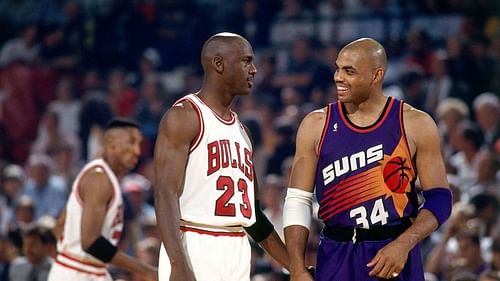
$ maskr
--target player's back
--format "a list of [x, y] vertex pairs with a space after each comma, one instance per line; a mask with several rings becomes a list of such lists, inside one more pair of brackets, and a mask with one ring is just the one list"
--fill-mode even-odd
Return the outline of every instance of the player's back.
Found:
[[251, 142], [243, 126], [238, 119], [236, 114], [232, 112], [231, 119], [225, 120], [212, 110], [195, 94], [190, 94], [176, 102], [189, 102], [198, 114], [200, 130], [191, 146], [187, 164], [183, 190], [180, 200], [181, 219], [185, 222], [215, 226], [249, 226], [255, 222], [254, 207], [254, 177], [252, 157], [252, 147]]

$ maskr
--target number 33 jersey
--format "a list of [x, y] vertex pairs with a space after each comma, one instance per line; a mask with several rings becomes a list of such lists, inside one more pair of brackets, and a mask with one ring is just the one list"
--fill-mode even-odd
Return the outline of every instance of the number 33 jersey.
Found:
[[320, 205], [318, 215], [326, 224], [335, 227], [362, 228], [369, 228], [375, 226], [399, 224], [402, 218], [416, 215], [418, 204], [414, 184], [416, 175], [405, 134], [402, 116], [403, 112], [403, 102], [393, 98], [388, 98], [382, 113], [375, 123], [367, 127], [359, 127], [352, 123], [347, 117], [343, 103], [337, 102], [328, 106], [327, 117], [321, 140], [315, 181], [317, 198]]
[[180, 197], [180, 205], [181, 219], [188, 222], [217, 226], [251, 226], [255, 221], [254, 210], [255, 206], [254, 183], [254, 175], [252, 155], [252, 144], [243, 126], [238, 119], [236, 113], [232, 112], [230, 120], [225, 120], [212, 110], [195, 94], [189, 94], [175, 103], [189, 102], [197, 113], [199, 122], [199, 131], [190, 148], [182, 193]]

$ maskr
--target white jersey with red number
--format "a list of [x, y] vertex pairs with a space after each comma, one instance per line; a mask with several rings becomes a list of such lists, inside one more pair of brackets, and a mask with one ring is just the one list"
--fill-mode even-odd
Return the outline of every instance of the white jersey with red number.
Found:
[[82, 200], [79, 194], [81, 178], [88, 172], [97, 169], [102, 169], [106, 174], [112, 184], [113, 190], [113, 196], [108, 205], [101, 232], [101, 235], [108, 240], [114, 245], [117, 245], [121, 235], [123, 226], [123, 201], [118, 179], [107, 163], [102, 159], [96, 159], [87, 164], [80, 172], [73, 183], [72, 190], [69, 197], [66, 208], [66, 216], [63, 235], [62, 239], [58, 243], [58, 249], [59, 255], [57, 260], [74, 267], [78, 265], [80, 267], [85, 264], [92, 265], [104, 265], [102, 262], [84, 251], [81, 246], [81, 241], [82, 205]]
[[214, 226], [251, 226], [255, 221], [254, 174], [252, 156], [252, 144], [243, 126], [238, 119], [236, 113], [231, 112], [231, 120], [224, 120], [213, 111], [195, 94], [189, 94], [177, 102], [189, 102], [197, 112], [199, 121], [199, 131], [190, 148], [182, 193], [180, 197], [180, 209], [182, 221]]

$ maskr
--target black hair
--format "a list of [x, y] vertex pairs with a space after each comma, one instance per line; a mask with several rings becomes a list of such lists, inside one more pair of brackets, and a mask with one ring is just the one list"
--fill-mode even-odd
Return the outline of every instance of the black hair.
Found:
[[27, 236], [31, 236], [39, 238], [41, 242], [45, 245], [50, 243], [54, 240], [52, 232], [48, 229], [44, 227], [35, 224], [27, 226], [23, 231], [22, 234], [23, 237]]
[[116, 117], [116, 118], [111, 119], [107, 124], [105, 128], [106, 131], [115, 128], [124, 128], [131, 127], [135, 128], [140, 129], [140, 126], [138, 122], [133, 119], [129, 118], [120, 117]]

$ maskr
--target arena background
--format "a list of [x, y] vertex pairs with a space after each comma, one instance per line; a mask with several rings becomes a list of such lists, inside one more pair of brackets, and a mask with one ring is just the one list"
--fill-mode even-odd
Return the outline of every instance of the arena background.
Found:
[[[123, 249], [153, 264], [157, 264], [158, 236], [152, 203], [152, 155], [159, 120], [175, 99], [200, 88], [202, 74], [199, 59], [201, 45], [212, 34], [222, 31], [236, 32], [246, 37], [254, 47], [258, 72], [252, 96], [236, 100], [234, 108], [253, 134], [255, 141], [255, 164], [261, 187], [260, 197], [265, 211], [282, 236], [282, 208], [294, 147], [295, 132], [304, 115], [337, 99], [332, 79], [333, 66], [338, 50], [347, 42], [362, 37], [371, 37], [380, 41], [387, 50], [389, 62], [384, 88], [386, 94], [401, 98], [410, 104], [431, 114], [438, 124], [442, 137], [443, 151], [456, 202], [452, 219], [421, 244], [428, 280], [499, 280], [500, 254], [498, 213], [500, 190], [499, 156], [500, 152], [500, 1], [490, 0], [244, 0], [238, 1], [208, 0], [0, 0], [0, 205], [0, 281], [8, 280], [8, 266], [23, 256], [21, 230], [31, 224], [39, 224], [50, 229], [64, 205], [73, 178], [85, 162], [99, 156], [102, 127], [113, 116], [133, 116], [140, 122], [145, 138], [140, 164], [122, 183], [126, 202], [126, 234], [121, 244]], [[255, 246], [251, 280], [286, 280], [279, 267]], [[308, 264], [314, 264], [321, 222], [315, 221], [308, 246]], [[113, 269], [115, 279], [140, 280], [140, 276], [135, 276]], [[51, 256], [55, 254], [54, 241], [50, 242], [41, 254]]]

